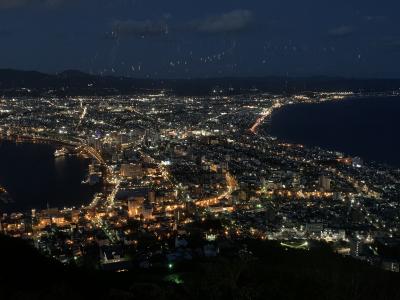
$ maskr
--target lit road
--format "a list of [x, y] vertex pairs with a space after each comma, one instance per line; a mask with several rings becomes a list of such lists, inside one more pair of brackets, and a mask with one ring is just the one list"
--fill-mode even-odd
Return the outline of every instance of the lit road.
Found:
[[237, 186], [238, 185], [236, 180], [233, 175], [231, 175], [228, 171], [226, 174], [226, 179], [227, 187], [226, 191], [221, 194], [217, 196], [204, 199], [203, 199], [196, 201], [196, 205], [202, 207], [207, 207], [209, 206], [218, 204], [221, 200], [225, 198], [229, 198], [234, 191], [236, 190]]
[[78, 129], [82, 123], [82, 122], [87, 114], [87, 107], [86, 105], [83, 109], [82, 113], [79, 118], [79, 121], [77, 127]]
[[80, 146], [82, 149], [82, 151], [87, 153], [97, 160], [97, 161], [103, 165], [106, 165], [106, 163], [102, 157], [99, 153], [100, 152], [96, 151], [93, 147], [86, 145]]
[[116, 231], [112, 230], [105, 221], [104, 221], [100, 218], [95, 218], [92, 222], [96, 227], [101, 229], [106, 235], [109, 240], [113, 243], [115, 243], [119, 241], [120, 240]]
[[120, 183], [121, 181], [119, 179], [115, 179], [115, 185], [113, 190], [107, 198], [107, 199], [111, 206], [115, 203], [114, 202], [117, 192], [118, 194]]
[[274, 110], [281, 107], [283, 105], [280, 103], [276, 102], [270, 107], [264, 110], [253, 125], [249, 130], [254, 134], [256, 134], [259, 126], [268, 118], [271, 116]]

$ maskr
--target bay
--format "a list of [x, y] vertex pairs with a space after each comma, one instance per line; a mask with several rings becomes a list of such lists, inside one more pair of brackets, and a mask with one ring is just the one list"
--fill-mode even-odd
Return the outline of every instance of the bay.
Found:
[[94, 194], [99, 188], [81, 184], [81, 182], [87, 174], [89, 160], [77, 156], [73, 156], [54, 158], [55, 147], [47, 144], [17, 143], [4, 140], [0, 142], [0, 186], [3, 186], [8, 192], [13, 200], [13, 202], [8, 204], [0, 203], [0, 210], [4, 212], [23, 212], [32, 209], [42, 209], [48, 206], [61, 208], [64, 207], [79, 206], [90, 202]]
[[368, 97], [326, 102], [317, 104], [298, 104], [286, 106], [274, 112], [269, 125], [264, 128], [270, 134], [286, 142], [303, 144], [309, 146], [317, 146], [329, 150], [339, 151], [354, 156], [359, 156], [368, 161], [374, 161], [391, 165], [400, 168], [400, 97]]

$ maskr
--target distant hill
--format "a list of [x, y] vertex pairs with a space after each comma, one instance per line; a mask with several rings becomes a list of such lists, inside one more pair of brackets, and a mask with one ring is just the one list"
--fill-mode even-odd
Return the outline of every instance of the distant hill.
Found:
[[352, 299], [369, 300], [400, 299], [400, 291], [397, 286], [400, 281], [399, 274], [389, 273], [350, 259], [345, 259], [324, 249], [308, 251], [285, 250], [273, 243], [252, 240], [246, 241], [248, 251], [240, 257], [221, 252], [222, 256], [212, 259], [176, 264], [173, 270], [163, 269], [150, 270], [138, 269], [121, 273], [110, 273], [64, 266], [39, 254], [36, 250], [23, 241], [6, 237], [0, 235], [0, 300], [19, 299], [23, 300], [72, 299], [133, 299], [183, 299], [199, 300], [212, 299], [256, 299], [308, 299], [343, 300]]
[[7, 69], [0, 69], [0, 94], [15, 94], [28, 93], [37, 94], [47, 93], [72, 95], [77, 94], [105, 94], [130, 93], [139, 92], [148, 89], [160, 88], [155, 81], [126, 78], [121, 77], [101, 76], [92, 75], [77, 71], [71, 70], [56, 74], [46, 74], [34, 71], [19, 71]]
[[70, 70], [55, 74], [47, 74], [34, 71], [20, 71], [8, 69], [0, 69], [0, 95], [41, 94], [50, 93], [60, 95], [103, 95], [124, 94], [146, 92], [150, 90], [168, 90], [176, 94], [189, 95], [204, 95], [211, 94], [214, 90], [223, 94], [236, 93], [242, 93], [254, 91], [271, 92], [285, 92], [290, 93], [304, 91], [390, 91], [400, 89], [400, 79], [353, 79], [334, 77], [306, 77], [302, 78], [288, 77], [216, 78], [188, 79], [141, 79], [125, 77], [93, 75], [74, 70]]

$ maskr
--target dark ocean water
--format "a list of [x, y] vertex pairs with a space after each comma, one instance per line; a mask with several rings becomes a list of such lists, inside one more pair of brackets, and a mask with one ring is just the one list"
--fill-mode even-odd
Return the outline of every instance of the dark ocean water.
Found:
[[285, 141], [293, 143], [299, 143], [310, 146], [319, 146], [325, 149], [340, 151], [355, 156], [359, 156], [368, 161], [374, 161], [400, 167], [400, 97], [382, 97], [378, 98], [353, 99], [317, 104], [297, 104], [284, 107], [273, 114], [270, 125], [266, 129], [269, 133]]
[[88, 165], [89, 161], [75, 156], [55, 159], [53, 155], [55, 148], [50, 145], [41, 144], [21, 143], [17, 144], [13, 142], [5, 141], [0, 141], [0, 186], [4, 186], [15, 202], [7, 205], [0, 203], [0, 210], [10, 212], [25, 211], [35, 208], [46, 208], [48, 202], [50, 207], [79, 206], [89, 202], [96, 191], [96, 188], [81, 184], [87, 173]]

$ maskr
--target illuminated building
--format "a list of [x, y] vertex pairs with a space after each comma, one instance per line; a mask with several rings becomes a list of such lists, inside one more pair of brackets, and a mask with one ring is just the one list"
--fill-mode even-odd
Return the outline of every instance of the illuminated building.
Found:
[[331, 180], [324, 175], [321, 175], [319, 178], [319, 188], [321, 192], [329, 192], [331, 189]]
[[148, 199], [150, 203], [155, 203], [156, 201], [156, 192], [154, 190], [150, 190], [148, 194]]
[[123, 164], [122, 163], [120, 172], [121, 176], [129, 178], [137, 178], [143, 176], [143, 171], [142, 164]]
[[145, 197], [141, 196], [136, 196], [138, 197], [134, 197], [132, 200], [128, 200], [128, 213], [131, 218], [133, 218], [139, 216], [140, 214], [141, 207], [143, 206], [145, 199]]

